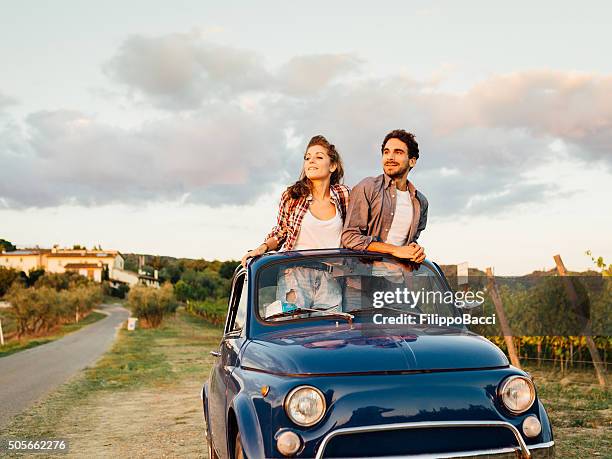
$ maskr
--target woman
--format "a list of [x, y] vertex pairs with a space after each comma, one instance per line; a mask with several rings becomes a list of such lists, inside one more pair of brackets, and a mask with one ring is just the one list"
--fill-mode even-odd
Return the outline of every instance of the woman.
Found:
[[248, 258], [257, 256], [272, 250], [298, 250], [340, 247], [340, 238], [348, 204], [350, 190], [347, 186], [340, 183], [344, 174], [341, 158], [334, 145], [329, 143], [325, 137], [319, 135], [313, 137], [308, 144], [300, 179], [286, 189], [281, 198], [277, 220], [277, 224], [267, 236], [265, 242], [255, 249], [248, 252], [242, 259], [243, 266]]
[[[319, 135], [313, 137], [308, 144], [304, 157], [303, 167], [299, 180], [285, 190], [281, 198], [277, 220], [277, 224], [267, 236], [264, 243], [254, 250], [249, 251], [241, 260], [244, 266], [248, 258], [257, 256], [272, 250], [280, 250], [285, 251], [340, 247], [340, 238], [347, 209], [350, 189], [341, 183], [344, 173], [341, 158], [334, 145], [329, 143], [325, 137]], [[310, 307], [315, 304], [329, 304], [338, 298], [337, 283], [325, 273], [299, 268], [292, 268], [285, 271], [284, 276], [279, 277], [278, 288], [286, 293], [281, 299], [301, 307]], [[314, 275], [321, 286], [315, 293], [309, 289], [300, 289], [299, 285], [312, 285]]]

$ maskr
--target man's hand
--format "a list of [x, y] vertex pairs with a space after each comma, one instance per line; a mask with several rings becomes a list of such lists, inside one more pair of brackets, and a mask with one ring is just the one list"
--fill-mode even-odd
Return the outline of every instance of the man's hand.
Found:
[[398, 258], [406, 259], [411, 260], [417, 263], [421, 263], [425, 260], [426, 256], [424, 250], [421, 246], [413, 242], [406, 246], [399, 246], [393, 251], [392, 255]]
[[423, 248], [418, 244], [414, 242], [413, 242], [408, 245], [418, 249], [414, 259], [415, 262], [420, 264], [421, 263], [425, 260], [426, 256], [426, 255]]

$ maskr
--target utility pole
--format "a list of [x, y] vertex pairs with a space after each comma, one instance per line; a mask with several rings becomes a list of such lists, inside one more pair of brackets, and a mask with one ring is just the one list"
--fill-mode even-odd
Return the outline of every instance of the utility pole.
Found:
[[[591, 322], [589, 317], [584, 331], [586, 343], [592, 359], [596, 375], [600, 386], [605, 387], [606, 385], [605, 370], [595, 343], [592, 336], [591, 326]], [[554, 258], [559, 275], [563, 278], [564, 286], [574, 310], [578, 311], [578, 298], [574, 286], [567, 274], [567, 272], [560, 255], [556, 254]]]
[[491, 267], [486, 268], [486, 272], [488, 280], [488, 289], [495, 307], [504, 338], [512, 365], [520, 369], [521, 367], [519, 358], [514, 345], [512, 333], [504, 311], [501, 296], [499, 295], [493, 274]]

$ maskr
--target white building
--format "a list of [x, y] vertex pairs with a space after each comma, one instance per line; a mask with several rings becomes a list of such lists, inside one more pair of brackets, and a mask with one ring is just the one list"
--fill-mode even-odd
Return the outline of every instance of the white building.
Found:
[[55, 247], [51, 249], [42, 249], [20, 250], [0, 253], [0, 266], [15, 269], [27, 273], [35, 269], [43, 269], [47, 272], [54, 273], [63, 273], [69, 271], [74, 271], [97, 282], [101, 282], [106, 271], [111, 279], [115, 270], [124, 270], [124, 257], [117, 251], [88, 250], [62, 249]]
[[61, 249], [57, 247], [50, 249], [36, 249], [18, 250], [10, 252], [0, 252], [0, 266], [28, 273], [32, 270], [43, 269], [47, 272], [54, 273], [75, 272], [96, 282], [101, 282], [107, 276], [115, 284], [127, 284], [131, 286], [138, 284], [159, 288], [160, 284], [157, 269], [152, 277], [144, 271], [140, 269], [144, 264], [144, 256], [140, 256], [138, 274], [124, 269], [125, 260], [119, 251], [109, 250]]
[[19, 271], [23, 271], [27, 273], [32, 270], [43, 268], [46, 262], [43, 258], [46, 253], [50, 252], [50, 250], [18, 250], [10, 252], [0, 252], [0, 266], [7, 268], [11, 268]]

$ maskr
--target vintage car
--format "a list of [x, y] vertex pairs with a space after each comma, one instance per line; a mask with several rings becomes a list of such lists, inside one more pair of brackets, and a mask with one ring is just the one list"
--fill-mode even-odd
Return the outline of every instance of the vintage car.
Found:
[[[295, 457], [318, 458], [381, 457], [554, 457], [554, 443], [550, 422], [529, 375], [511, 365], [502, 351], [486, 339], [471, 332], [463, 324], [441, 325], [434, 318], [464, 316], [466, 305], [441, 299], [452, 291], [440, 268], [428, 260], [418, 266], [378, 253], [333, 249], [267, 254], [251, 260], [246, 269], [240, 266], [234, 275], [224, 333], [209, 378], [201, 393], [210, 458], [250, 458]], [[425, 301], [427, 292], [434, 292], [431, 300]], [[425, 292], [421, 297], [409, 292]]]

